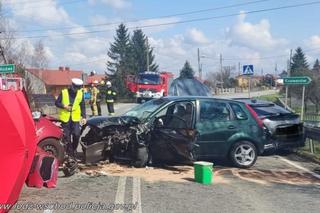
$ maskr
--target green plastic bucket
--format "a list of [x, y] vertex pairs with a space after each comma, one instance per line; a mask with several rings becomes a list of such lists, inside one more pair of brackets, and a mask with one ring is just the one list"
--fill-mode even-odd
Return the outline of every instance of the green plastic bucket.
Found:
[[197, 183], [206, 184], [210, 184], [212, 183], [213, 171], [213, 163], [209, 162], [201, 161], [199, 161], [194, 163], [194, 176], [195, 180]]

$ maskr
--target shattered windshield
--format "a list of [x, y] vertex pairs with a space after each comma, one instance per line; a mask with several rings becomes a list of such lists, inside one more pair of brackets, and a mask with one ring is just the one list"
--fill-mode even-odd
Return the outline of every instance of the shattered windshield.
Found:
[[136, 117], [142, 121], [146, 120], [149, 116], [151, 114], [169, 101], [162, 99], [155, 99], [150, 101], [149, 101], [135, 107], [129, 111], [124, 114], [126, 116], [132, 116]]
[[141, 84], [160, 84], [160, 76], [156, 74], [140, 74], [138, 79], [138, 83]]

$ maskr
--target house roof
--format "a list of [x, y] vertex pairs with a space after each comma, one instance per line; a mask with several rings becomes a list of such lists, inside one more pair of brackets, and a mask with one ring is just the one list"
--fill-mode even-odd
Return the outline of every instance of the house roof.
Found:
[[105, 80], [106, 79], [106, 75], [104, 74], [96, 74], [92, 76], [88, 76], [86, 82], [88, 84], [92, 83], [92, 82], [97, 80], [99, 83], [101, 80]]
[[79, 70], [72, 70], [60, 67], [59, 69], [39, 69], [31, 68], [25, 69], [29, 72], [36, 76], [43, 81], [46, 85], [55, 86], [66, 86], [71, 85], [71, 79], [74, 78], [82, 78], [83, 71]]

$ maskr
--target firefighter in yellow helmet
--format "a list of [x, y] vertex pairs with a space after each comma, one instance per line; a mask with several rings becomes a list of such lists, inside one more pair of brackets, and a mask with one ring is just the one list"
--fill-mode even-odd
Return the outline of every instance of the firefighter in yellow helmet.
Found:
[[110, 81], [107, 81], [106, 84], [107, 87], [106, 92], [106, 101], [108, 109], [109, 115], [114, 115], [114, 103], [116, 99], [117, 94], [115, 90], [112, 87], [112, 85]]
[[80, 135], [80, 121], [83, 126], [86, 122], [86, 113], [84, 97], [82, 88], [83, 86], [83, 80], [76, 78], [72, 78], [72, 85], [67, 89], [63, 89], [57, 99], [55, 104], [59, 109], [59, 118], [61, 121], [64, 134], [64, 141], [66, 144], [66, 151], [68, 156], [72, 157], [76, 157], [76, 151], [78, 146]]
[[91, 95], [90, 104], [92, 112], [92, 116], [97, 116], [98, 114], [97, 104], [98, 100], [99, 90], [97, 87], [97, 86], [99, 82], [96, 80], [92, 82], [91, 85], [90, 91]]

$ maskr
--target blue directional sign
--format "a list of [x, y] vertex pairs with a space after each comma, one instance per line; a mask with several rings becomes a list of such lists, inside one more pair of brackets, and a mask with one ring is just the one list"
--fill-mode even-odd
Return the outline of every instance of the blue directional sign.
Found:
[[243, 68], [243, 73], [241, 74], [246, 75], [253, 75], [254, 74], [254, 70], [253, 65], [244, 65]]

